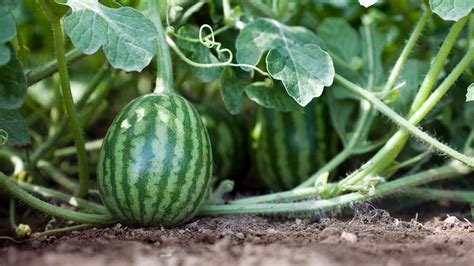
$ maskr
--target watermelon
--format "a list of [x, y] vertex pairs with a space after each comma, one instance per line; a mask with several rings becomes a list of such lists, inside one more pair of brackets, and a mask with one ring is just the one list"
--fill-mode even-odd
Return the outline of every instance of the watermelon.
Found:
[[173, 94], [150, 94], [138, 98], [132, 101], [124, 107], [114, 120], [105, 137], [99, 158], [98, 169], [98, 186], [103, 203], [115, 218], [123, 224], [141, 226], [157, 226], [172, 227], [187, 221], [196, 213], [203, 200], [207, 195], [212, 177], [212, 153], [209, 137], [199, 115], [193, 106], [180, 96]]
[[242, 122], [234, 116], [232, 116], [225, 110], [223, 106], [212, 106], [208, 104], [203, 104], [196, 107], [206, 128], [210, 138], [214, 162], [214, 173], [218, 179], [222, 179], [239, 176], [247, 166], [247, 153], [245, 137], [245, 130]]
[[325, 123], [323, 117], [323, 109], [321, 104], [312, 103], [304, 108], [304, 112], [281, 112], [271, 109], [260, 107], [256, 113], [256, 118], [251, 133], [251, 141], [252, 153], [258, 177], [265, 185], [268, 188], [275, 191], [293, 188], [304, 181], [320, 167], [324, 164], [328, 144], [325, 141]]

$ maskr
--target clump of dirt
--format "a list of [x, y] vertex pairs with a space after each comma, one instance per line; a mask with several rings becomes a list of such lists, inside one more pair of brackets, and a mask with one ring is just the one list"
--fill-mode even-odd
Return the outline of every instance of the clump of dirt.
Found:
[[273, 265], [298, 264], [343, 265], [450, 265], [470, 264], [474, 259], [474, 231], [469, 222], [455, 216], [430, 219], [423, 224], [416, 221], [402, 221], [391, 216], [388, 212], [365, 205], [364, 207], [357, 207], [353, 218], [348, 220], [326, 218], [315, 220], [290, 219], [284, 220], [270, 217], [246, 216], [229, 216], [213, 218], [198, 218], [185, 225], [173, 229], [153, 228], [129, 228], [118, 224], [110, 228], [100, 229], [94, 228], [81, 232], [75, 232], [62, 236], [50, 236], [32, 240], [19, 245], [4, 243], [0, 251], [1, 265], [153, 265], [159, 263], [165, 265]]

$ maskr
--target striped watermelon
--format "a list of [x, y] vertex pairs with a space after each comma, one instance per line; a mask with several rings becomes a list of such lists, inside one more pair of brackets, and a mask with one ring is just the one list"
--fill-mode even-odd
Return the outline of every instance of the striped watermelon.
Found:
[[312, 103], [304, 108], [304, 113], [294, 112], [281, 112], [261, 107], [257, 110], [255, 122], [251, 133], [253, 156], [257, 171], [259, 177], [267, 187], [273, 190], [280, 190], [293, 188], [305, 180], [322, 166], [325, 160], [325, 156], [327, 149], [327, 143], [325, 143], [325, 123], [323, 117], [321, 104]]
[[121, 222], [128, 225], [153, 226], [159, 225], [169, 227], [177, 225], [191, 218], [196, 212], [208, 192], [212, 175], [212, 155], [210, 141], [206, 130], [196, 110], [183, 97], [173, 94], [150, 94], [138, 98], [132, 101], [118, 114], [108, 131], [103, 144], [99, 159], [98, 170], [98, 185], [103, 202], [111, 213]]
[[224, 109], [224, 107], [220, 108], [206, 104], [197, 106], [197, 109], [206, 128], [210, 138], [214, 162], [214, 173], [219, 179], [223, 179], [240, 175], [247, 165], [246, 157], [246, 143], [244, 137], [243, 123], [236, 118], [227, 113]]

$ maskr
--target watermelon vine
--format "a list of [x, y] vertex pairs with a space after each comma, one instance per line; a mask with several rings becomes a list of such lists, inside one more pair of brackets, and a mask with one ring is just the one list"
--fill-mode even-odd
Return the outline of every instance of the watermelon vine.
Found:
[[[65, 1], [41, 0], [26, 7], [46, 13], [52, 32], [41, 49], [32, 47], [33, 53], [51, 48], [56, 56], [50, 62], [38, 64], [39, 59], [29, 60], [28, 43], [35, 38], [31, 33], [0, 35], [0, 185], [8, 194], [8, 220], [18, 237], [28, 237], [32, 227], [18, 222], [16, 200], [50, 215], [79, 223], [70, 227], [44, 230], [40, 235], [120, 222], [132, 226], [178, 226], [198, 215], [250, 214], [311, 215], [398, 193], [425, 199], [445, 199], [472, 203], [472, 191], [454, 191], [415, 187], [471, 173], [474, 167], [471, 94], [474, 56], [474, 18], [471, 5], [466, 9], [453, 4], [453, 12], [445, 12], [445, 6], [425, 1], [411, 32], [397, 20], [383, 22], [376, 6], [362, 9], [355, 3], [346, 3], [360, 13], [360, 20], [346, 15], [332, 17], [316, 8], [304, 8], [311, 5], [330, 5], [323, 3], [267, 6], [264, 2], [253, 4], [246, 1], [200, 1], [196, 3], [149, 0], [143, 5], [121, 6], [113, 1]], [[11, 5], [0, 9], [8, 15], [9, 27], [13, 25], [16, 5], [13, 0]], [[84, 77], [75, 78], [76, 67], [93, 70]], [[62, 208], [50, 203], [51, 199], [68, 204], [72, 209]], [[434, 15], [454, 22], [442, 24], [433, 21]], [[154, 55], [157, 66], [147, 68]], [[429, 133], [433, 128], [441, 133], [436, 137]], [[437, 152], [446, 157], [432, 161]], [[96, 176], [97, 185], [90, 182], [90, 176]], [[242, 197], [245, 193], [268, 192]], [[42, 102], [49, 92], [51, 100]]]

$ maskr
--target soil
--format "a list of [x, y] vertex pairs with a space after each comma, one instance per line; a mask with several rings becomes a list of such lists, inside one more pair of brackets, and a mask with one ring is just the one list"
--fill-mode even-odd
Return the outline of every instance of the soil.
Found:
[[0, 255], [0, 265], [127, 265], [305, 265], [443, 265], [472, 265], [474, 258], [474, 227], [461, 216], [435, 217], [421, 223], [413, 220], [409, 221], [395, 218], [385, 211], [366, 206], [357, 208], [354, 217], [346, 220], [327, 218], [309, 220], [251, 216], [229, 216], [213, 218], [197, 218], [189, 223], [174, 229], [152, 228], [129, 228], [119, 224], [105, 229], [94, 228], [61, 236], [49, 236], [27, 241], [21, 244], [1, 242]]

